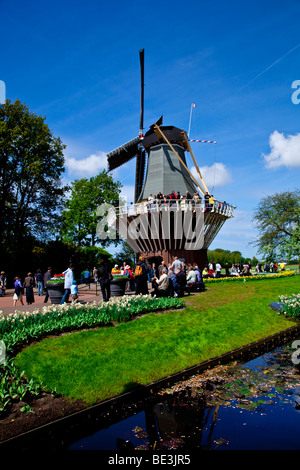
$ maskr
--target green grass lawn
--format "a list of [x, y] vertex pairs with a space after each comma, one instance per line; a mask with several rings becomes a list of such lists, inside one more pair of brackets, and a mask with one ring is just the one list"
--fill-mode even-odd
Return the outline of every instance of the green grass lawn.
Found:
[[269, 303], [278, 300], [278, 295], [299, 293], [300, 276], [288, 278], [239, 283], [209, 284], [205, 292], [185, 297], [186, 309], [161, 313], [150, 313], [140, 318], [111, 327], [88, 330], [46, 339], [23, 350], [15, 359], [16, 364], [29, 378], [33, 377], [43, 383], [46, 389], [54, 389], [64, 396], [83, 400], [90, 405], [127, 391], [138, 384], [146, 384], [231, 350], [290, 327], [296, 323], [269, 309]]

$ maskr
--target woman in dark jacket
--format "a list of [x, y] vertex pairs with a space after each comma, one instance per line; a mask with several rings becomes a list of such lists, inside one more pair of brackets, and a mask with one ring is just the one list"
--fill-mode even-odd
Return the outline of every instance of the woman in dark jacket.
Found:
[[34, 279], [31, 272], [30, 271], [24, 281], [23, 287], [25, 288], [26, 296], [26, 301], [28, 305], [34, 303], [34, 295], [33, 293]]
[[100, 267], [98, 271], [98, 279], [100, 284], [103, 300], [104, 301], [108, 301], [110, 298], [110, 275], [109, 270], [104, 260], [100, 260]]

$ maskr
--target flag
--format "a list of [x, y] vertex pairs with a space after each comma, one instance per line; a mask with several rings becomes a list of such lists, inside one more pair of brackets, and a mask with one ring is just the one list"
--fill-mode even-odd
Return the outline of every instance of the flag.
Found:
[[195, 104], [193, 103], [192, 104], [192, 105], [195, 109]]

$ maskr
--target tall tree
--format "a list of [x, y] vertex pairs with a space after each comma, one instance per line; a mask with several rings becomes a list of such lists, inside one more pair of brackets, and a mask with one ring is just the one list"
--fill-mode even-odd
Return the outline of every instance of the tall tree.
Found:
[[274, 259], [279, 256], [289, 259], [294, 257], [298, 257], [300, 266], [300, 192], [297, 190], [292, 192], [288, 191], [265, 197], [261, 200], [254, 213], [254, 219], [260, 234], [254, 244], [258, 247], [258, 252], [263, 254], [268, 259]]
[[[104, 205], [111, 205], [115, 207], [119, 207], [119, 196], [121, 187], [121, 183], [113, 180], [112, 176], [108, 175], [106, 171], [104, 170], [96, 176], [89, 179], [85, 178], [71, 182], [71, 195], [66, 203], [66, 207], [62, 214], [62, 221], [61, 236], [64, 241], [74, 243], [80, 246], [93, 246], [100, 242], [97, 237], [97, 226], [100, 220], [105, 219], [105, 212], [99, 215], [98, 208]], [[107, 246], [111, 243], [117, 244], [119, 240], [101, 240], [102, 246]]]
[[0, 222], [1, 238], [0, 245], [1, 253], [10, 247], [16, 254], [22, 250], [23, 242], [27, 237], [44, 238], [50, 234], [57, 232], [57, 222], [62, 205], [65, 189], [61, 184], [61, 177], [64, 171], [64, 159], [63, 152], [64, 146], [59, 138], [55, 138], [45, 122], [45, 118], [30, 112], [26, 105], [17, 100], [13, 103], [8, 99], [4, 104], [0, 105]]

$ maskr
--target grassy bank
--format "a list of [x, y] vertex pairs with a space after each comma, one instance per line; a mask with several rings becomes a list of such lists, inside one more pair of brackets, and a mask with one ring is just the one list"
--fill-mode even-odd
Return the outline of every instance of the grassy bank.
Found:
[[203, 361], [292, 326], [295, 322], [269, 309], [269, 303], [278, 299], [279, 295], [288, 295], [299, 292], [299, 276], [242, 283], [209, 283], [205, 292], [185, 298], [186, 307], [184, 310], [165, 312], [160, 314], [150, 313], [140, 318], [111, 327], [83, 331], [44, 340], [27, 348], [15, 358], [15, 364], [29, 376], [43, 383], [46, 388], [53, 389], [64, 396], [85, 400], [89, 405], [124, 392], [139, 384], [146, 384]]

